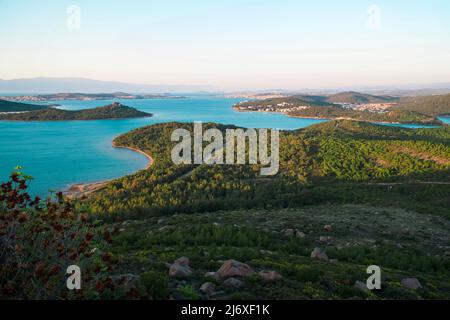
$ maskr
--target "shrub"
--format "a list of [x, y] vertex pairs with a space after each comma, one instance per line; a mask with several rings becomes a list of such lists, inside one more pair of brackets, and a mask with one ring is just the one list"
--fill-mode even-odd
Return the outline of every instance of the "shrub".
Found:
[[[17, 167], [7, 182], [1, 184], [0, 189], [0, 299], [47, 299], [92, 298], [99, 297], [108, 290], [114, 290], [114, 284], [106, 273], [112, 271], [114, 260], [111, 254], [102, 252], [111, 240], [110, 232], [89, 221], [87, 215], [74, 213], [72, 204], [63, 197], [61, 192], [43, 201], [38, 196], [33, 199], [27, 192], [29, 182], [32, 178], [25, 175]], [[69, 265], [77, 265], [81, 270], [82, 290], [71, 291], [67, 289], [66, 282], [67, 277], [66, 270]]]
[[168, 278], [166, 274], [159, 272], [153, 271], [149, 271], [141, 274], [140, 279], [141, 284], [145, 287], [147, 294], [152, 298], [157, 300], [161, 300], [167, 298], [168, 292]]

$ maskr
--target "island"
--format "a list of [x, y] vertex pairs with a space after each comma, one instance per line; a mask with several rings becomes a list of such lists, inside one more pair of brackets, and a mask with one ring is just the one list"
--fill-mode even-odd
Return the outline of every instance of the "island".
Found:
[[0, 114], [3, 113], [20, 112], [24, 112], [40, 110], [46, 109], [49, 107], [46, 105], [36, 105], [17, 102], [8, 101], [6, 100], [0, 99]]
[[133, 94], [122, 92], [114, 92], [112, 93], [61, 93], [49, 94], [31, 95], [9, 96], [0, 96], [0, 99], [4, 100], [13, 101], [36, 101], [41, 102], [50, 101], [73, 100], [82, 100], [86, 101], [95, 100], [107, 100], [122, 99], [126, 100], [141, 99], [182, 99], [186, 97], [182, 96], [178, 96], [167, 94]]
[[88, 109], [72, 111], [47, 107], [44, 109], [25, 112], [9, 112], [0, 114], [0, 120], [25, 121], [57, 121], [80, 120], [92, 120], [115, 119], [138, 118], [154, 116], [152, 114], [140, 111], [134, 108], [122, 105], [121, 103], [116, 102], [106, 106]]
[[380, 96], [354, 92], [345, 92], [331, 95], [295, 95], [286, 97], [272, 98], [259, 100], [259, 99], [237, 103], [233, 108], [237, 111], [242, 112], [271, 112], [282, 113], [292, 117], [306, 118], [329, 119], [337, 120], [342, 119], [372, 122], [399, 123], [411, 123], [429, 125], [441, 125], [444, 123], [437, 118], [450, 114], [450, 95], [415, 97], [402, 97]]

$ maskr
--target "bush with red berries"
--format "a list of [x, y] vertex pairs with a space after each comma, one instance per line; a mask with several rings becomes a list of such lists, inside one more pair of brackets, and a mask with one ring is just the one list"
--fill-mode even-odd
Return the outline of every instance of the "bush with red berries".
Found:
[[[0, 299], [79, 299], [114, 298], [119, 289], [110, 276], [116, 262], [114, 257], [108, 252], [108, 247], [111, 241], [111, 231], [94, 222], [85, 214], [75, 212], [74, 208], [71, 202], [64, 198], [61, 192], [42, 200], [38, 197], [31, 197], [27, 190], [29, 184], [32, 178], [25, 175], [18, 169], [11, 174], [9, 181], [1, 184], [0, 189]], [[81, 270], [81, 290], [68, 290], [66, 283], [67, 279], [70, 275], [65, 272], [70, 265], [78, 265]]]

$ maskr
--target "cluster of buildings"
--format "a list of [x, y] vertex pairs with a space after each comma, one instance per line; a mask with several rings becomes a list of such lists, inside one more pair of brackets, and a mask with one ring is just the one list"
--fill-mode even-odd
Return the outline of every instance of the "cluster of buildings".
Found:
[[341, 103], [336, 103], [338, 104], [342, 107], [346, 109], [350, 109], [360, 111], [366, 111], [374, 113], [384, 113], [388, 109], [395, 105], [395, 103], [375, 103], [361, 104]]
[[268, 112], [289, 113], [295, 111], [302, 110], [310, 108], [310, 106], [304, 105], [297, 105], [293, 103], [284, 102], [272, 105], [273, 104], [264, 104], [258, 105], [256, 101], [254, 105], [249, 105], [248, 102], [242, 102], [235, 105], [234, 109], [238, 111], [247, 111]]
[[39, 96], [26, 95], [24, 96], [0, 96], [0, 100], [4, 100], [16, 102], [25, 101], [38, 101], [36, 102], [42, 101], [46, 101], [48, 100], [43, 97]]

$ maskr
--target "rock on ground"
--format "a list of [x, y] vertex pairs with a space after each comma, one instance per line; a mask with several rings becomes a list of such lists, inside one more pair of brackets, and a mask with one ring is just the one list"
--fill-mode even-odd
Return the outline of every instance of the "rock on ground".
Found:
[[210, 282], [205, 282], [207, 283], [203, 283], [200, 288], [200, 291], [205, 294], [210, 295], [214, 293], [216, 287], [214, 283]]
[[274, 282], [280, 280], [282, 277], [278, 272], [274, 271], [261, 271], [259, 274], [260, 277], [266, 282]]
[[226, 260], [221, 267], [217, 272], [217, 273], [221, 278], [238, 277], [247, 277], [252, 275], [256, 272], [248, 265], [235, 260]]
[[189, 266], [190, 262], [189, 258], [187, 257], [183, 257], [176, 259], [174, 262], [174, 264], [178, 264], [184, 266]]
[[206, 272], [204, 276], [206, 278], [211, 278], [216, 280], [220, 280], [220, 276], [215, 272]]
[[178, 278], [180, 279], [187, 278], [191, 276], [193, 272], [189, 265], [189, 258], [185, 257], [180, 257], [182, 258], [176, 259], [172, 265], [170, 265], [169, 272], [169, 276], [173, 278]]
[[297, 229], [285, 229], [280, 232], [286, 236], [295, 236], [299, 238], [304, 238], [306, 236], [305, 233], [302, 232]]
[[322, 249], [316, 247], [312, 252], [311, 254], [311, 258], [312, 258], [324, 261], [329, 261], [329, 259], [325, 252], [321, 250]]
[[406, 278], [401, 281], [402, 286], [408, 289], [417, 290], [422, 288], [422, 286], [418, 279], [416, 278]]
[[356, 281], [354, 285], [354, 287], [364, 292], [368, 292], [370, 291], [367, 287], [366, 283], [360, 281]]
[[223, 282], [224, 287], [232, 289], [238, 289], [242, 287], [243, 283], [241, 280], [234, 278], [230, 278]]

